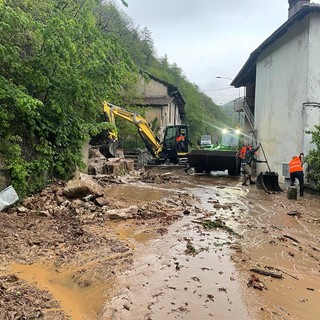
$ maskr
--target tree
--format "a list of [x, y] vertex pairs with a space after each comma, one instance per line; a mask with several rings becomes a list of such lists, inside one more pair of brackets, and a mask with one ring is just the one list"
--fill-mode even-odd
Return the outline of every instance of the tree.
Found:
[[0, 130], [1, 145], [0, 152], [5, 159], [5, 168], [9, 170], [13, 185], [21, 195], [37, 190], [50, 178], [69, 178], [77, 166], [81, 166], [81, 145], [104, 126], [99, 125], [102, 118], [102, 100], [120, 101], [122, 93], [129, 91], [137, 81], [138, 71], [127, 52], [121, 47], [115, 37], [102, 33], [96, 22], [95, 14], [97, 2], [93, 0], [32, 1], [24, 0], [18, 2], [7, 0], [0, 8], [0, 33], [2, 41], [0, 48], [0, 62], [3, 67], [0, 72], [0, 122], [3, 126]]
[[310, 169], [308, 173], [308, 177], [314, 181], [316, 185], [317, 188], [320, 189], [320, 125], [316, 125], [313, 131], [310, 131], [306, 133], [311, 134], [312, 138], [311, 142], [315, 144], [315, 149], [311, 150], [308, 155], [307, 154], [306, 160], [310, 167]]

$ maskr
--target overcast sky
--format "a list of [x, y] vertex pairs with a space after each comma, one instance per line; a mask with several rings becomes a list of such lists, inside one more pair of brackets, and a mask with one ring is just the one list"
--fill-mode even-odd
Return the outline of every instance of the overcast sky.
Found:
[[[122, 6], [120, 0], [114, 0], [119, 6], [142, 29], [146, 26], [151, 32], [158, 57], [163, 57], [166, 53], [170, 64], [174, 62], [182, 69], [188, 80], [198, 85], [202, 91], [212, 98], [215, 103], [222, 104], [243, 95], [243, 88], [239, 89], [230, 87], [231, 80], [215, 78], [219, 77], [227, 77], [233, 79], [241, 69], [251, 53], [268, 37], [288, 19], [288, 0], [126, 0], [129, 6], [128, 8]], [[311, 1], [319, 4], [320, 1]]]

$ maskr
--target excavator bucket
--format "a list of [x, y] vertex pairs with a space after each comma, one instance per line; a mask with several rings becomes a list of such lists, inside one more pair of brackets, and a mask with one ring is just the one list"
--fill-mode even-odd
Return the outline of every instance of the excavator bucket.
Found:
[[269, 193], [281, 192], [283, 191], [280, 187], [278, 181], [278, 173], [269, 171], [265, 172], [261, 172], [257, 177], [256, 184], [258, 188], [264, 190]]
[[107, 144], [102, 144], [99, 149], [100, 153], [107, 158], [112, 158], [116, 156], [116, 154], [118, 147], [118, 143], [116, 142], [112, 142]]

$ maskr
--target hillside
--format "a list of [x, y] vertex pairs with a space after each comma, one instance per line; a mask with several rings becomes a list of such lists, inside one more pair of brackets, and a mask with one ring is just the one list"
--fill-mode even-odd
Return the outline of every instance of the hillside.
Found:
[[103, 100], [111, 101], [115, 104], [125, 106], [132, 96], [141, 69], [178, 87], [187, 102], [186, 107], [187, 121], [190, 126], [192, 140], [196, 141], [199, 136], [229, 121], [222, 110], [194, 84], [190, 82], [176, 64], [169, 64], [166, 57], [160, 58], [156, 56], [150, 32], [146, 29], [141, 30], [118, 8], [111, 1], [103, 2], [92, 0], [74, 1], [34, 1], [24, 0], [18, 1], [8, 0], [0, 3], [0, 13], [1, 17], [0, 32], [2, 41], [0, 47], [0, 62], [2, 67], [0, 72], [0, 153], [2, 173], [15, 188], [21, 196], [40, 190], [49, 180], [59, 178], [65, 179], [71, 176], [77, 167], [82, 167], [81, 148], [83, 143], [107, 127], [103, 122], [101, 106]]

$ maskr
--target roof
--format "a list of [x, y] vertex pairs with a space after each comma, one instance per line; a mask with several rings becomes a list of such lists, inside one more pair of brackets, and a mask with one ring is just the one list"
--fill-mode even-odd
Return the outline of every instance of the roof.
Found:
[[275, 41], [282, 37], [295, 22], [303, 19], [304, 17], [313, 12], [320, 12], [320, 5], [314, 4], [306, 4], [295, 14], [282, 25], [272, 34], [256, 49], [251, 53], [248, 59], [242, 68], [236, 76], [232, 82], [231, 85], [238, 88], [239, 87], [244, 86], [248, 83], [254, 83], [256, 75], [256, 63], [258, 58], [262, 52], [275, 43]]
[[[181, 93], [179, 90], [179, 88], [169, 83], [154, 76], [143, 70], [140, 70], [141, 73], [145, 73], [146, 74], [152, 79], [163, 84], [164, 85], [168, 88], [168, 95], [173, 98], [171, 99], [167, 102], [166, 102], [161, 105], [166, 105], [175, 98], [174, 99], [176, 100], [181, 120], [185, 120], [186, 119], [185, 106], [186, 102]], [[151, 101], [151, 100], [156, 99], [155, 104], [156, 105], [160, 105], [160, 100], [158, 99], [163, 99], [166, 97], [162, 97], [162, 98], [144, 98], [143, 101], [145, 101], [150, 100], [150, 103], [142, 103], [145, 104], [150, 105], [154, 105]]]
[[167, 105], [174, 99], [171, 97], [153, 97], [151, 98], [146, 98], [140, 99], [138, 103], [137, 104], [141, 105], [145, 105], [160, 106]]

